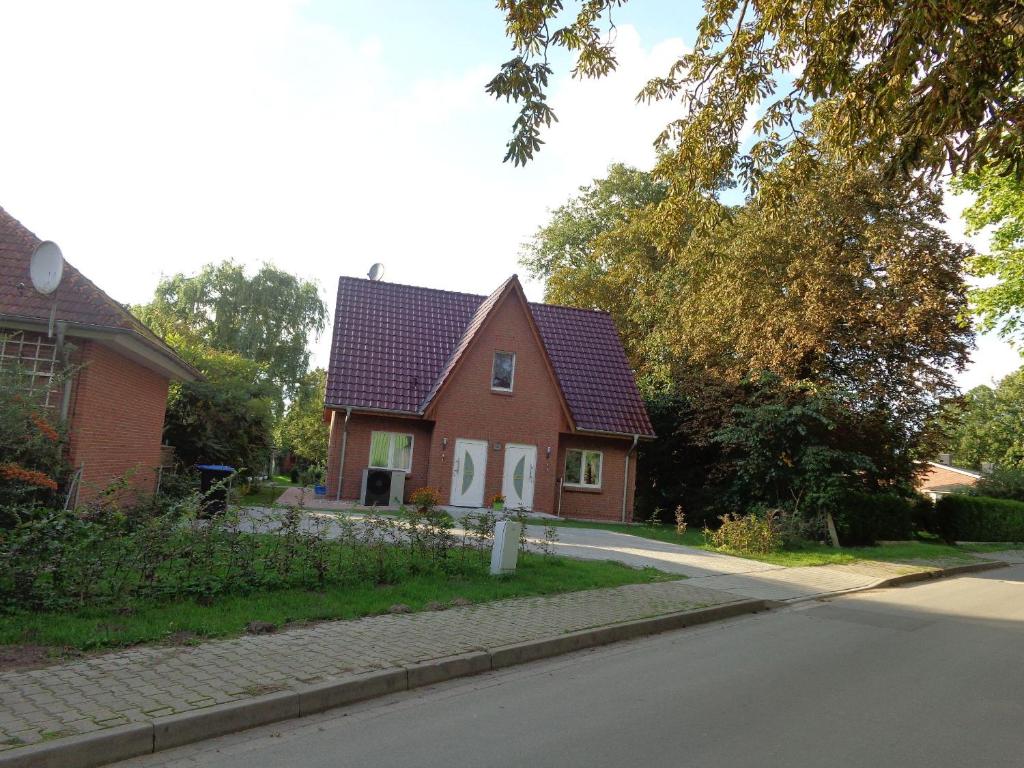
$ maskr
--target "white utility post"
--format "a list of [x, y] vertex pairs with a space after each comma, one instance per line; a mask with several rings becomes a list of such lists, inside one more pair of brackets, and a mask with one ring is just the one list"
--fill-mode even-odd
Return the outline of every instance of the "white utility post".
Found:
[[496, 522], [490, 569], [491, 575], [498, 575], [514, 573], [516, 568], [522, 524], [512, 521], [502, 521]]

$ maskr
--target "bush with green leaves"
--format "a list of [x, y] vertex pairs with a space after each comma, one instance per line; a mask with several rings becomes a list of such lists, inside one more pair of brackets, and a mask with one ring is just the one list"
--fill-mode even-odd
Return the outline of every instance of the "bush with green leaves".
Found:
[[0, 527], [10, 526], [37, 505], [52, 505], [58, 502], [58, 489], [64, 473], [63, 443], [64, 436], [50, 409], [45, 409], [25, 386], [27, 373], [15, 368], [0, 371]]
[[956, 494], [942, 497], [935, 503], [935, 513], [939, 534], [948, 542], [964, 541], [1024, 542], [1024, 503], [1015, 500]]
[[[69, 610], [87, 607], [122, 607], [189, 597], [203, 601], [223, 595], [282, 588], [322, 589], [330, 585], [371, 583], [391, 585], [415, 574], [436, 573], [454, 577], [484, 568], [488, 536], [455, 536], [451, 516], [436, 510], [423, 516], [414, 511], [406, 519], [370, 514], [356, 521], [346, 517], [306, 516], [301, 508], [242, 514], [237, 507], [205, 519], [200, 514], [200, 499], [195, 495], [185, 502], [125, 511], [112, 505], [94, 508], [85, 513], [41, 508], [9, 529], [0, 531], [0, 610]], [[493, 531], [493, 520], [480, 529]]]
[[715, 530], [705, 528], [705, 536], [709, 543], [714, 547], [744, 554], [768, 554], [782, 550], [784, 542], [779, 524], [780, 520], [780, 510], [766, 510], [747, 514], [726, 514], [721, 517], [719, 527]]
[[920, 515], [919, 506], [930, 507], [929, 501], [918, 497], [906, 496], [891, 492], [869, 493], [854, 491], [842, 500], [834, 516], [834, 520], [840, 542], [844, 546], [870, 546], [881, 540], [908, 540], [912, 538], [916, 519]]

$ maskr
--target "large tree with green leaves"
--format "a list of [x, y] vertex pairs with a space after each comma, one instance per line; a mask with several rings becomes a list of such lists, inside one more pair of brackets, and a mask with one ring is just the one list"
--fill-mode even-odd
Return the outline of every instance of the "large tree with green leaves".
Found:
[[172, 341], [239, 355], [260, 365], [258, 376], [274, 384], [276, 407], [280, 413], [285, 400], [293, 395], [307, 371], [310, 357], [309, 342], [322, 332], [326, 324], [327, 308], [320, 296], [317, 285], [266, 264], [250, 277], [238, 263], [226, 261], [205, 266], [197, 275], [178, 274], [161, 280], [151, 302], [136, 309], [138, 315], [156, 332]]
[[289, 404], [286, 412], [275, 430], [277, 448], [291, 450], [298, 457], [313, 465], [325, 465], [327, 456], [329, 429], [323, 418], [327, 375], [324, 369], [318, 368], [311, 371], [303, 377], [295, 396]]
[[981, 279], [994, 279], [994, 283], [975, 288], [970, 293], [972, 308], [983, 330], [997, 330], [1004, 337], [1019, 343], [1024, 342], [1024, 182], [1013, 175], [990, 167], [954, 178], [954, 189], [975, 194], [975, 201], [964, 211], [969, 233], [976, 234], [992, 227], [989, 252], [972, 257], [969, 265], [971, 273]]
[[557, 210], [524, 251], [524, 263], [535, 276], [547, 279], [549, 300], [611, 311], [623, 334], [627, 352], [648, 392], [687, 379], [713, 377], [735, 381], [771, 370], [788, 382], [806, 381], [835, 388], [860, 409], [880, 408], [914, 429], [921, 428], [938, 401], [955, 393], [950, 372], [964, 365], [972, 331], [962, 319], [967, 304], [960, 270], [971, 249], [951, 242], [942, 230], [941, 191], [925, 179], [887, 178], [880, 170], [854, 168], [842, 161], [819, 154], [813, 159], [829, 172], [792, 186], [802, 156], [797, 152], [762, 183], [788, 189], [788, 216], [782, 220], [756, 201], [723, 214], [709, 231], [668, 225], [650, 191], [660, 189], [647, 173], [618, 168]]
[[[652, 79], [637, 97], [641, 100], [677, 99], [681, 113], [656, 140], [665, 150], [658, 174], [673, 183], [673, 193], [712, 194], [736, 172], [752, 187], [794, 148], [808, 141], [802, 121], [815, 104], [830, 100], [836, 110], [821, 139], [855, 165], [881, 166], [886, 173], [1004, 166], [1020, 177], [1024, 164], [1024, 6], [1017, 0], [863, 0], [706, 0], [692, 51], [682, 55], [663, 75]], [[579, 0], [567, 14], [562, 0], [497, 0], [515, 53], [486, 87], [489, 93], [521, 105], [505, 159], [518, 164], [527, 162], [540, 149], [542, 129], [556, 117], [547, 100], [553, 49], [564, 49], [573, 56], [573, 77], [601, 78], [616, 68], [612, 15], [626, 0]], [[741, 152], [742, 129], [753, 109], [757, 115], [752, 146]]]
[[235, 353], [211, 349], [195, 342], [187, 343], [180, 337], [171, 337], [180, 344], [175, 348], [206, 377], [204, 381], [172, 383], [169, 390], [164, 429], [164, 439], [174, 447], [178, 462], [186, 466], [201, 463], [227, 464], [249, 475], [259, 474], [267, 465], [273, 440], [274, 413], [279, 392], [269, 379], [264, 365]]
[[[610, 167], [607, 176], [579, 189], [579, 194], [552, 212], [550, 221], [539, 229], [523, 249], [521, 262], [533, 276], [545, 281], [545, 298], [548, 302], [611, 311], [643, 391], [663, 389], [671, 382], [674, 372], [673, 360], [665, 356], [669, 346], [665, 337], [666, 302], [672, 301], [676, 271], [672, 269], [670, 250], [654, 227], [650, 211], [665, 198], [666, 187], [645, 172], [616, 163]], [[689, 232], [680, 230], [679, 240], [683, 240]]]
[[949, 437], [946, 447], [958, 465], [980, 469], [984, 463], [992, 463], [1002, 467], [1024, 469], [1024, 368], [1006, 376], [993, 387], [982, 385], [969, 391], [960, 403], [949, 406], [942, 417]]

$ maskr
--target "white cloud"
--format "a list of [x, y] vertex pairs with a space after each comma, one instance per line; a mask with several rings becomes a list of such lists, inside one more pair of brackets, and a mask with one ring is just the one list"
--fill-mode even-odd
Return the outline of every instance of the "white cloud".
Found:
[[[523, 169], [500, 163], [516, 107], [493, 101], [483, 90], [502, 57], [466, 63], [462, 70], [442, 77], [428, 65], [411, 75], [394, 64], [400, 57], [383, 26], [380, 34], [356, 39], [343, 28], [309, 20], [297, 0], [181, 2], [161, 6], [124, 0], [85, 3], [69, 1], [5, 4], [0, 31], [0, 64], [4, 77], [5, 118], [0, 123], [1, 205], [43, 237], [58, 241], [70, 261], [121, 302], [148, 300], [160, 274], [194, 271], [206, 262], [232, 257], [253, 267], [266, 260], [320, 282], [331, 305], [339, 274], [362, 275], [375, 260], [387, 264], [386, 280], [487, 293], [517, 268], [518, 249], [553, 208], [616, 161], [648, 168], [654, 160], [653, 139], [678, 112], [678, 104], [637, 105], [633, 100], [648, 78], [663, 73], [686, 48], [683, 39], [643, 40], [631, 25], [618, 26], [618, 71], [601, 81], [572, 81], [564, 72], [552, 82], [550, 101], [559, 115], [537, 160]], [[318, 361], [326, 359], [329, 334], [317, 346]], [[540, 285], [526, 284], [531, 297], [540, 298]]]

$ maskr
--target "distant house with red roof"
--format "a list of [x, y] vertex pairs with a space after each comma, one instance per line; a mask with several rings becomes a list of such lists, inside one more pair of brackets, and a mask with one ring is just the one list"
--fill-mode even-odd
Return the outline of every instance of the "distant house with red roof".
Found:
[[936, 461], [929, 461], [921, 462], [920, 471], [916, 479], [915, 486], [918, 491], [934, 500], [946, 495], [967, 492], [983, 478], [983, 473], [952, 465], [950, 454], [941, 454]]
[[364, 500], [370, 470], [401, 472], [404, 499], [414, 489], [428, 485], [439, 490], [444, 504], [471, 508], [489, 506], [495, 495], [503, 495], [507, 509], [520, 508], [581, 518], [632, 520], [637, 444], [655, 436], [613, 321], [605, 312], [528, 302], [514, 274], [488, 297], [346, 277], [339, 281], [325, 408], [331, 422], [327, 490], [332, 499]]
[[[68, 429], [67, 459], [76, 479], [76, 497], [84, 503], [126, 473], [132, 489], [146, 494], [155, 490], [162, 461], [161, 442], [169, 380], [195, 381], [200, 375], [142, 323], [69, 264], [65, 263], [62, 282], [54, 294], [42, 295], [33, 288], [29, 273], [30, 258], [41, 241], [0, 207], [0, 368], [25, 372], [24, 387]], [[74, 373], [58, 383], [59, 374], [67, 365]]]

